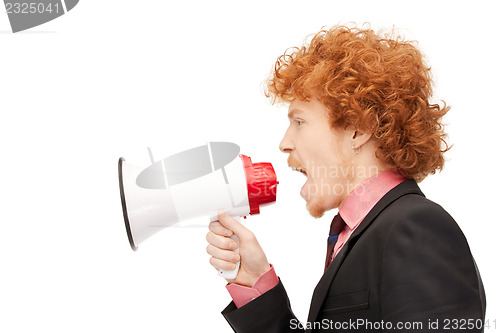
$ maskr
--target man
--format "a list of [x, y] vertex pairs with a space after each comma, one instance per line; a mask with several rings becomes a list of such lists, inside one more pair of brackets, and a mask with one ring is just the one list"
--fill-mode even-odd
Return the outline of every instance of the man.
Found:
[[[218, 221], [210, 223], [207, 252], [213, 257], [209, 261], [215, 268], [234, 269], [234, 263], [241, 261], [239, 275], [226, 286], [234, 300], [222, 313], [236, 332], [350, 331], [354, 332], [397, 331], [481, 331], [485, 312], [485, 296], [481, 280], [466, 240], [453, 218], [440, 206], [425, 198], [417, 183], [444, 166], [443, 154], [448, 148], [440, 119], [450, 108], [429, 103], [432, 95], [430, 69], [424, 64], [421, 54], [413, 44], [397, 38], [384, 38], [367, 29], [336, 27], [316, 34], [307, 46], [293, 49], [278, 58], [273, 75], [268, 82], [268, 95], [279, 101], [290, 103], [288, 114], [290, 125], [280, 145], [280, 150], [288, 155], [288, 164], [308, 177], [300, 192], [312, 217], [320, 217], [327, 211], [338, 207], [339, 212], [333, 219], [329, 234], [325, 271], [314, 292], [307, 323], [300, 323], [294, 316], [285, 290], [253, 234], [232, 218], [221, 213]], [[229, 237], [234, 233], [240, 238], [239, 254], [232, 252], [239, 246]]]

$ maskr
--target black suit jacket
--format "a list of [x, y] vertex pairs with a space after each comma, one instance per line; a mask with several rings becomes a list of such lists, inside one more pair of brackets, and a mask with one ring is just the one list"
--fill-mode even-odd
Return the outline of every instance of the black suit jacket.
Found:
[[374, 332], [388, 330], [394, 332], [460, 332], [467, 331], [480, 332], [485, 313], [485, 294], [479, 274], [465, 237], [453, 218], [440, 206], [425, 198], [414, 180], [406, 180], [387, 193], [374, 207], [360, 224], [327, 269], [315, 289], [312, 299], [307, 323], [300, 323], [293, 314], [285, 289], [280, 281], [277, 286], [239, 309], [232, 302], [222, 313], [235, 332], [314, 332], [329, 331], [352, 332]]

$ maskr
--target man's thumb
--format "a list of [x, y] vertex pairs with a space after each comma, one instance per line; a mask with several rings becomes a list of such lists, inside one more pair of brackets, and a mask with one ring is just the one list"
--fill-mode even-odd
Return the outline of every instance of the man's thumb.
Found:
[[220, 223], [226, 228], [230, 230], [237, 236], [241, 239], [245, 237], [249, 231], [247, 228], [246, 228], [237, 220], [223, 211], [219, 211], [218, 214], [218, 218]]

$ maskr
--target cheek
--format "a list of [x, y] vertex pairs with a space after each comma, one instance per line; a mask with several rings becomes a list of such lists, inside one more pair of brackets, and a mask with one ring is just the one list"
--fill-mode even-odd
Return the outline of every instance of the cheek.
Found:
[[338, 207], [341, 201], [344, 192], [342, 184], [334, 182], [324, 182], [321, 184], [317, 184], [318, 192], [311, 198], [310, 203], [313, 208], [314, 206], [316, 211], [327, 211]]
[[352, 178], [352, 167], [349, 161], [346, 165], [336, 160], [331, 160], [323, 166], [315, 168], [315, 172], [310, 179], [310, 182], [314, 189], [316, 194], [315, 196], [319, 203], [325, 208], [329, 209], [337, 207], [336, 205], [345, 194], [349, 192], [349, 185], [351, 182], [350, 178]]

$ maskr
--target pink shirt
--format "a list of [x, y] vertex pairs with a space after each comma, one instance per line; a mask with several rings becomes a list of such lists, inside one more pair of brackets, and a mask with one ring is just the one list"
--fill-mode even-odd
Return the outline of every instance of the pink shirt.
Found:
[[393, 188], [406, 179], [398, 172], [394, 170], [388, 170], [378, 174], [359, 185], [350, 193], [341, 206], [339, 210], [339, 214], [345, 222], [346, 226], [340, 234], [334, 248], [333, 259], [340, 251], [351, 235], [361, 222], [380, 199]]
[[[334, 248], [334, 253], [332, 259], [338, 254], [351, 235], [368, 213], [383, 196], [396, 186], [406, 179], [400, 173], [395, 170], [388, 170], [378, 174], [359, 185], [350, 193], [341, 206], [339, 210], [339, 214], [345, 222], [346, 226], [340, 234]], [[271, 264], [271, 269], [261, 275], [252, 288], [232, 283], [226, 286], [237, 308], [241, 307], [273, 288], [278, 284], [279, 280]]]

